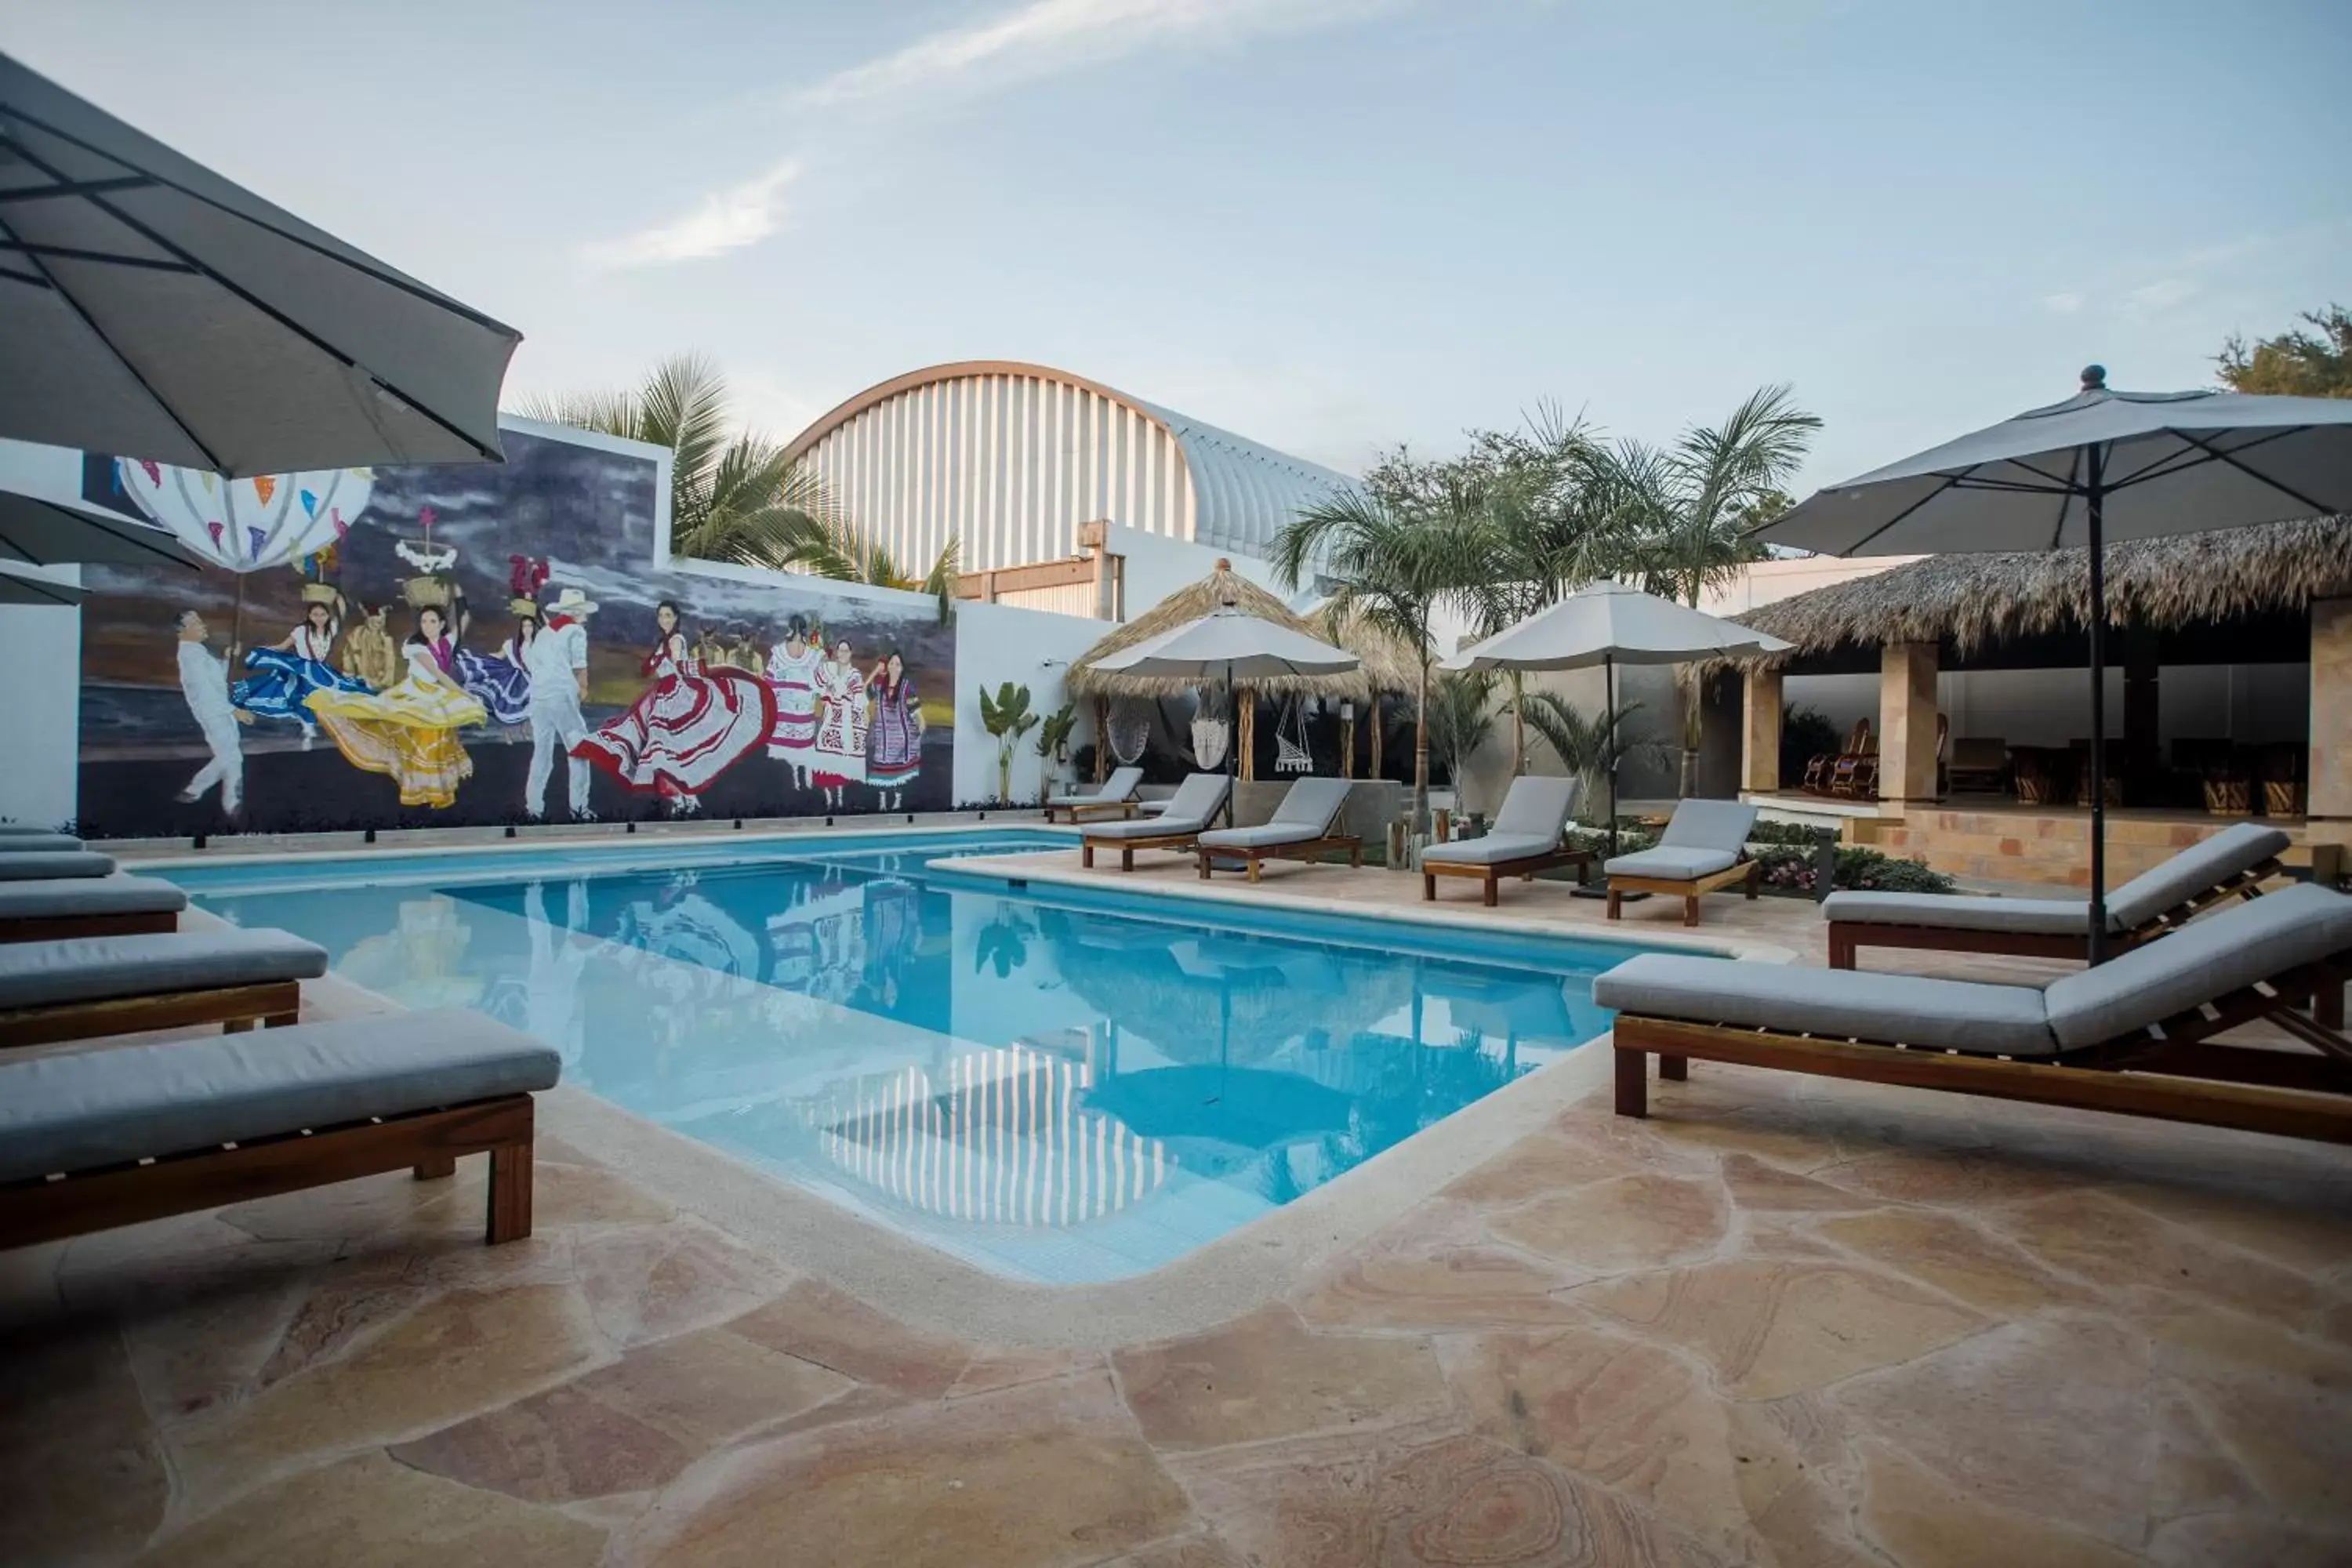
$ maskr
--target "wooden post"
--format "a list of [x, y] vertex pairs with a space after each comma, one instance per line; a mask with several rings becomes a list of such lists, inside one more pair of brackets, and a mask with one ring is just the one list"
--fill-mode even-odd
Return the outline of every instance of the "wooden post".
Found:
[[1783, 712], [1783, 678], [1779, 668], [1750, 668], [1745, 674], [1742, 774], [1741, 788], [1755, 792], [1775, 792], [1780, 787], [1780, 755]]
[[2307, 770], [2305, 790], [2308, 841], [2315, 847], [2352, 845], [2352, 596], [2314, 601], [2310, 606], [2310, 669]]
[[1369, 718], [1369, 752], [1367, 777], [1377, 780], [1384, 777], [1385, 742], [1384, 730], [1384, 710], [1376, 692], [1371, 701]]
[[1238, 712], [1234, 742], [1238, 747], [1237, 763], [1238, 778], [1244, 782], [1255, 782], [1255, 729], [1256, 707], [1255, 688], [1243, 688], [1238, 694]]
[[1096, 736], [1094, 782], [1097, 786], [1107, 782], [1110, 744], [1110, 700], [1107, 696], [1097, 695], [1093, 702]]
[[2160, 693], [2157, 636], [2150, 628], [2136, 626], [2127, 629], [2123, 639], [2125, 650], [2124, 717], [2124, 778], [2126, 801], [2145, 801], [2162, 771], [2159, 732]]
[[1339, 752], [1341, 778], [1352, 780], [1356, 775], [1355, 740], [1356, 723], [1353, 703], [1343, 704]]

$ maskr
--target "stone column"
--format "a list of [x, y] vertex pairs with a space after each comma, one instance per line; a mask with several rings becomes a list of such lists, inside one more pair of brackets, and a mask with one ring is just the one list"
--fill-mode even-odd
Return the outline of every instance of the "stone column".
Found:
[[1895, 643], [1883, 649], [1879, 724], [1879, 797], [1882, 801], [1932, 803], [1937, 795], [1937, 648], [1934, 643]]
[[1783, 675], [1778, 668], [1750, 668], [1744, 678], [1744, 715], [1741, 789], [1748, 791], [1771, 792], [1780, 789], [1780, 744], [1783, 711]]
[[2311, 841], [2316, 843], [2352, 844], [2352, 597], [2314, 601], [2311, 605], [2309, 745], [2307, 802]]

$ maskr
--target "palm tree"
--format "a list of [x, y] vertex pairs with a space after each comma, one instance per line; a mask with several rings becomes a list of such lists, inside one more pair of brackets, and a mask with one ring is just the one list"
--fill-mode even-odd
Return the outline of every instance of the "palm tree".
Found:
[[907, 573], [880, 543], [866, 539], [835, 507], [815, 475], [787, 454], [783, 447], [746, 429], [730, 437], [726, 380], [714, 363], [696, 353], [661, 361], [639, 388], [528, 398], [518, 410], [523, 416], [655, 444], [672, 452], [672, 549], [676, 554], [781, 570], [799, 570], [829, 579], [927, 592], [939, 598], [943, 622], [955, 590], [959, 545], [951, 537], [925, 576]]
[[1398, 506], [1353, 489], [1338, 491], [1301, 511], [1275, 536], [1271, 559], [1286, 585], [1295, 590], [1310, 580], [1327, 580], [1331, 586], [1328, 609], [1334, 621], [1353, 612], [1413, 647], [1418, 660], [1412, 826], [1417, 837], [1428, 833], [1429, 712], [1430, 670], [1436, 656], [1431, 620], [1441, 606], [1460, 602], [1488, 569], [1482, 552], [1487, 535], [1477, 521], [1479, 502], [1466, 489], [1455, 487], [1437, 501]]
[[1580, 797], [1589, 802], [1595, 794], [1594, 782], [1628, 755], [1656, 743], [1629, 741], [1627, 734], [1628, 719], [1642, 707], [1638, 701], [1621, 705], [1613, 712], [1591, 718], [1553, 692], [1538, 692], [1529, 697], [1528, 724], [1555, 752], [1567, 773], [1580, 781]]
[[1443, 676], [1435, 685], [1430, 711], [1433, 749], [1444, 758], [1457, 801], [1466, 806], [1465, 775], [1472, 757], [1492, 734], [1496, 723], [1490, 705], [1496, 679], [1492, 671], [1473, 671]]
[[[1745, 531], [1779, 502], [1782, 486], [1802, 460], [1822, 420], [1794, 405], [1790, 386], [1779, 384], [1757, 388], [1719, 426], [1689, 428], [1666, 449], [1627, 441], [1593, 449], [1594, 505], [1609, 519], [1604, 533], [1627, 542], [1630, 564], [1647, 591], [1697, 607], [1705, 590], [1734, 580], [1744, 564], [1765, 554]], [[1696, 792], [1701, 710], [1697, 668], [1685, 666], [1681, 794]]]

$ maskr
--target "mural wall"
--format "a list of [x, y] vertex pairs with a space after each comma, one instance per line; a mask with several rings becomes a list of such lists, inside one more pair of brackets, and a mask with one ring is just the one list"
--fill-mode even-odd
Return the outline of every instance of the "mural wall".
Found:
[[719, 817], [941, 809], [951, 804], [955, 636], [929, 601], [855, 597], [792, 578], [753, 583], [655, 568], [662, 468], [646, 447], [568, 439], [545, 426], [509, 427], [504, 465], [379, 468], [234, 480], [131, 459], [86, 458], [84, 498], [164, 525], [206, 561], [203, 569], [87, 567], [82, 616], [79, 828], [86, 837], [131, 837], [702, 816]]

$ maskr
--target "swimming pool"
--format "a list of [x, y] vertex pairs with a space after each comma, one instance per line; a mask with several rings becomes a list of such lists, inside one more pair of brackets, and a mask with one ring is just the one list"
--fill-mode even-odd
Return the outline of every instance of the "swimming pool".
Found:
[[1590, 981], [1627, 954], [1626, 947], [1075, 889], [1015, 886], [955, 870], [958, 857], [1070, 845], [1067, 836], [997, 829], [900, 834], [227, 863], [170, 869], [202, 906], [240, 924], [285, 926], [329, 947], [336, 973], [411, 1007], [467, 1006], [528, 1030], [562, 1051], [567, 1082], [980, 1267], [1018, 1279], [1075, 1285], [1152, 1270], [1293, 1200], [1606, 1030]]

